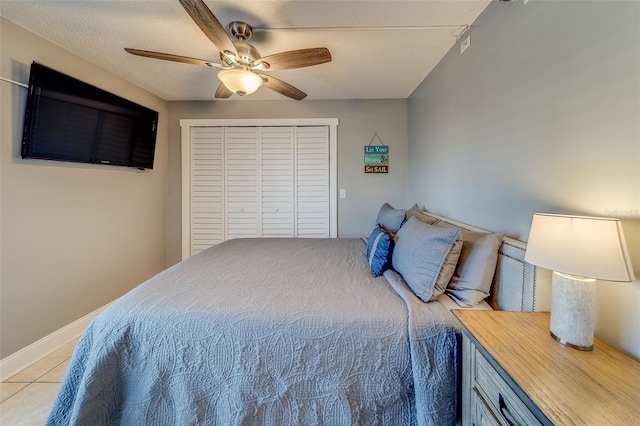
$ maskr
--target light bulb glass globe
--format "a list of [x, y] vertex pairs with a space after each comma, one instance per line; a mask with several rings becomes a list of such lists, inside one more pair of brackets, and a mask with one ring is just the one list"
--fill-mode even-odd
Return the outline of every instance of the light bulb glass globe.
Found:
[[262, 78], [258, 75], [250, 71], [240, 68], [235, 68], [228, 70], [223, 70], [218, 73], [218, 77], [227, 88], [232, 92], [241, 96], [253, 94], [256, 91], [262, 86], [263, 82]]

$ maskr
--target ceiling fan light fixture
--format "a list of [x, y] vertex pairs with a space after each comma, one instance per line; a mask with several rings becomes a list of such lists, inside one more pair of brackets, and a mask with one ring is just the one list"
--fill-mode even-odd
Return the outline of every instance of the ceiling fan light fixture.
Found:
[[223, 70], [218, 73], [218, 77], [223, 84], [232, 92], [241, 96], [253, 94], [255, 92], [262, 86], [263, 80], [259, 75], [247, 70], [238, 68], [227, 70]]

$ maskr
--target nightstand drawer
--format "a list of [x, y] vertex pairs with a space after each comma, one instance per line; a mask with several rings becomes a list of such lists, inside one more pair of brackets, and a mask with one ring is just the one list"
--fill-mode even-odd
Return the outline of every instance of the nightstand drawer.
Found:
[[503, 425], [538, 425], [542, 424], [538, 420], [525, 405], [479, 351], [476, 350], [475, 359], [475, 385], [479, 394], [486, 402], [490, 406], [491, 410]]
[[472, 416], [473, 420], [473, 426], [501, 426], [500, 423], [489, 407], [486, 402], [483, 398], [478, 392], [477, 388], [474, 387], [472, 397], [472, 405], [474, 412]]

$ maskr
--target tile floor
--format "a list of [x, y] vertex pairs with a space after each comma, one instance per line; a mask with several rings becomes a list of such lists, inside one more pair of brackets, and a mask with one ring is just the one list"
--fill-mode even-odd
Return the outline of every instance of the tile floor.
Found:
[[36, 363], [1, 383], [0, 392], [1, 401], [0, 406], [0, 426], [40, 426], [44, 425], [69, 363], [71, 355], [77, 342], [75, 339]]

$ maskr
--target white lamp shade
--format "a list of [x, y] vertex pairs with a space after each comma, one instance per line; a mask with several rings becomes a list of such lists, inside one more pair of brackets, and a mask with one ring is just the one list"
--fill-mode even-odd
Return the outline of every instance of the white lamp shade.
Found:
[[234, 93], [242, 96], [251, 94], [258, 90], [262, 86], [263, 82], [262, 78], [258, 75], [250, 71], [238, 68], [227, 70], [223, 70], [218, 73], [218, 77], [227, 88]]
[[534, 214], [526, 250], [525, 260], [532, 264], [556, 271], [577, 276], [612, 281], [631, 281], [635, 280], [620, 221], [616, 219], [559, 215], [538, 213]]

